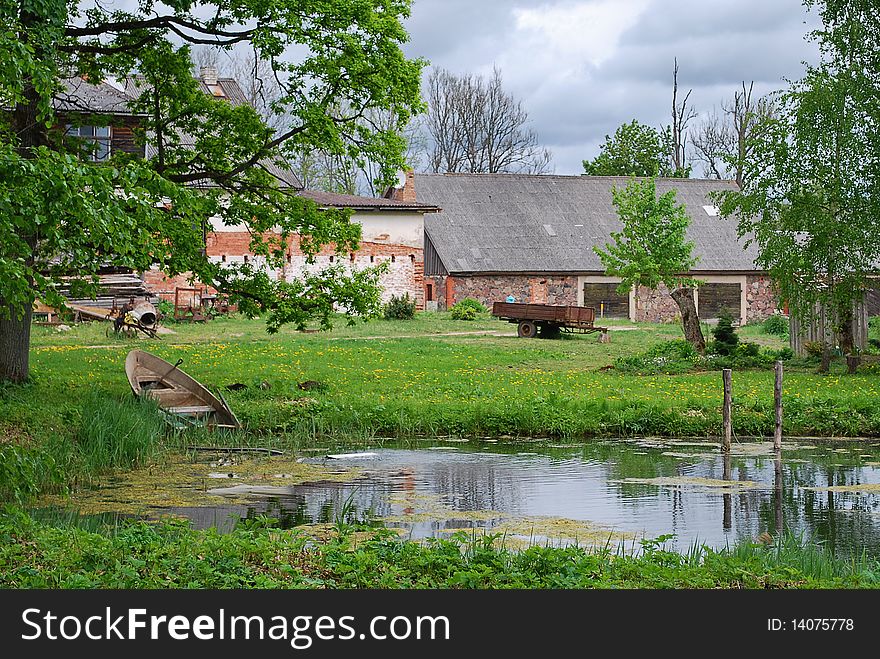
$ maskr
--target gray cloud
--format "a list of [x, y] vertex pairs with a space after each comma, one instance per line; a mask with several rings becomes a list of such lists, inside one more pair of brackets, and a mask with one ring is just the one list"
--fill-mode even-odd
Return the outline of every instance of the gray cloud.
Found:
[[[797, 79], [803, 72], [802, 61], [817, 61], [816, 46], [803, 38], [818, 23], [815, 16], [807, 13], [799, 0], [677, 0], [560, 0], [542, 1], [416, 0], [407, 27], [412, 39], [405, 49], [408, 55], [426, 57], [432, 64], [458, 72], [484, 73], [499, 64], [507, 88], [524, 102], [540, 141], [553, 150], [556, 173], [572, 174], [582, 172], [581, 161], [595, 156], [602, 141], [622, 123], [635, 119], [657, 127], [669, 122], [673, 59], [678, 57], [680, 90], [694, 89], [691, 98], [698, 112], [707, 112], [734, 93], [742, 81], [756, 81], [756, 92], [762, 94], [785, 85], [784, 78]], [[620, 9], [619, 34], [613, 35], [616, 8]], [[592, 32], [593, 18], [602, 28]], [[565, 25], [566, 16], [579, 24]]]

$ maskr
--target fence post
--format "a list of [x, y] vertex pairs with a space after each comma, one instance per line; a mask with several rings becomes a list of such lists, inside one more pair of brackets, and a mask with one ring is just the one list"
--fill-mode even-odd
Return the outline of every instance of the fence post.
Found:
[[731, 395], [732, 387], [732, 373], [731, 369], [723, 369], [723, 427], [722, 450], [726, 452], [730, 452], [732, 431], [731, 410], [731, 405], [732, 399]]
[[782, 445], [783, 408], [782, 401], [783, 365], [782, 361], [776, 361], [775, 366], [775, 381], [774, 392], [775, 416], [774, 450], [778, 452], [781, 451]]

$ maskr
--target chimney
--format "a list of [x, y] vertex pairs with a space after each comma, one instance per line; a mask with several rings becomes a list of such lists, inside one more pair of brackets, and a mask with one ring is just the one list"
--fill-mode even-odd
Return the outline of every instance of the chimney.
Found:
[[218, 77], [217, 68], [213, 66], [202, 66], [200, 69], [200, 75], [204, 83], [209, 86], [218, 84]]
[[393, 188], [389, 191], [391, 195], [385, 195], [394, 200], [412, 203], [416, 203], [416, 194], [414, 180], [414, 171], [411, 169], [406, 171], [403, 177], [402, 186]]

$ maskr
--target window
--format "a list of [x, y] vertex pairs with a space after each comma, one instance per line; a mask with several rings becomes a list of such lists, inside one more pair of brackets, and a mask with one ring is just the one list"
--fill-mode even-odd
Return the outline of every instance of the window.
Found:
[[433, 295], [433, 284], [431, 283], [427, 283], [426, 286], [426, 301], [430, 302], [434, 300]]
[[329, 262], [332, 263], [334, 262], [335, 258], [333, 255], [330, 255], [329, 258]]
[[395, 255], [392, 254], [391, 257], [391, 261], [392, 263], [396, 261], [396, 259]]
[[83, 145], [89, 159], [96, 161], [104, 161], [110, 156], [110, 143], [111, 139], [109, 126], [77, 126], [67, 125], [66, 134], [80, 139], [84, 141]]

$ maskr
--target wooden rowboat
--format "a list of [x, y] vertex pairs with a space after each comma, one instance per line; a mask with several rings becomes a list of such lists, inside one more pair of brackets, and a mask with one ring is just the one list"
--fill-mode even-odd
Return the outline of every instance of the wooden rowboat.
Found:
[[133, 350], [127, 354], [125, 365], [126, 374], [135, 396], [151, 398], [157, 402], [161, 410], [172, 416], [192, 425], [204, 425], [213, 427], [240, 428], [240, 423], [222, 397], [218, 398], [199, 382], [178, 368], [182, 361], [172, 364], [152, 354], [139, 350]]

